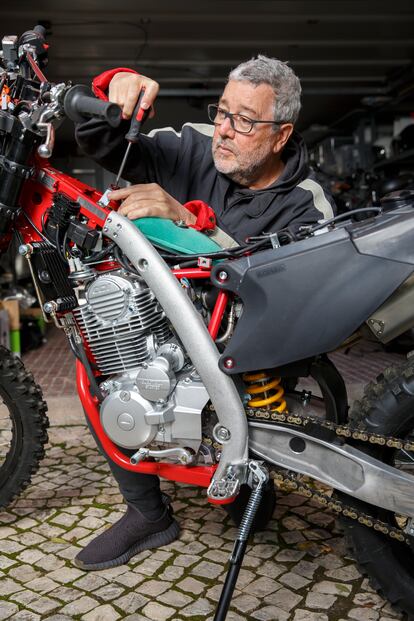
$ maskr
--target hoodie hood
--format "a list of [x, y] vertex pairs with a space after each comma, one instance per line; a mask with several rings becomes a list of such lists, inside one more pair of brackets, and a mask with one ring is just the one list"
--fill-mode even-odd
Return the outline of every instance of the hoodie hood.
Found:
[[265, 191], [274, 190], [278, 192], [288, 192], [302, 181], [308, 177], [309, 173], [308, 153], [304, 140], [300, 134], [294, 130], [282, 153], [282, 160], [286, 165], [281, 175], [274, 184], [265, 189]]

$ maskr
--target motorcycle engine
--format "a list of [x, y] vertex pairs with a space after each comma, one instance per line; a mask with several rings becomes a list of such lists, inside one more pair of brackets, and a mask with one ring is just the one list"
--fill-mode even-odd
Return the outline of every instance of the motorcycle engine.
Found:
[[199, 450], [202, 438], [201, 413], [209, 398], [206, 390], [180, 344], [174, 335], [162, 309], [151, 291], [140, 277], [123, 270], [92, 277], [77, 293], [79, 305], [73, 312], [77, 324], [100, 372], [106, 377], [100, 388], [105, 396], [100, 412], [102, 425], [106, 433], [115, 444], [128, 449], [137, 449], [151, 445], [166, 448], [177, 447], [188, 448], [195, 453]]

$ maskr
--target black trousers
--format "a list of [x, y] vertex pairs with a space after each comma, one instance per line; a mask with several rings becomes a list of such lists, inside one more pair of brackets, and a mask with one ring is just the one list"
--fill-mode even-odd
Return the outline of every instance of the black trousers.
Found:
[[[89, 421], [87, 416], [85, 416], [90, 430], [97, 444], [100, 451], [107, 461], [114, 477], [125, 500], [130, 504], [138, 508], [144, 515], [150, 519], [156, 519], [162, 514], [164, 507], [162, 500], [160, 488], [160, 479], [155, 475], [149, 475], [130, 471], [121, 467], [111, 460], [104, 450], [101, 443], [98, 438]], [[122, 449], [127, 455], [131, 456], [135, 451], [129, 451], [126, 449]]]

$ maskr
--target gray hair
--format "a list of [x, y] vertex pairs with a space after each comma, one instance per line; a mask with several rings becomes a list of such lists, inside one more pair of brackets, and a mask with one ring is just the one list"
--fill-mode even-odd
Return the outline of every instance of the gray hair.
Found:
[[228, 80], [243, 81], [247, 81], [257, 86], [261, 84], [269, 84], [272, 88], [275, 94], [275, 104], [274, 117], [275, 121], [281, 121], [290, 122], [294, 124], [297, 120], [301, 106], [300, 100], [301, 92], [301, 87], [299, 79], [291, 68], [285, 62], [259, 54], [257, 57], [240, 64], [230, 72]]

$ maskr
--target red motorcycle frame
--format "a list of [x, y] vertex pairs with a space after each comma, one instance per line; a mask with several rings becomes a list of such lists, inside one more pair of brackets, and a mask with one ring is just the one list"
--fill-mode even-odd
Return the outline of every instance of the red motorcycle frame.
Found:
[[[99, 204], [102, 194], [91, 187], [53, 168], [36, 157], [36, 178], [26, 182], [21, 195], [22, 212], [19, 216], [15, 227], [20, 233], [25, 244], [41, 241], [41, 236], [36, 229], [41, 230], [45, 217], [53, 202], [54, 193], [60, 192], [81, 205], [80, 214], [88, 218], [89, 227], [101, 228], [112, 209]], [[163, 478], [204, 487], [209, 486], [217, 466], [196, 466], [178, 465], [165, 462], [143, 461], [134, 465], [108, 437], [102, 427], [99, 415], [98, 399], [90, 394], [88, 376], [82, 361], [76, 360], [76, 373], [78, 394], [85, 412], [107, 455], [118, 465], [125, 469], [142, 473], [159, 475]], [[228, 292], [220, 291], [217, 298], [208, 327], [211, 338], [215, 340], [220, 327], [229, 297]], [[172, 271], [178, 279], [209, 279], [211, 270], [203, 268], [172, 269]], [[227, 504], [233, 500], [209, 500], [216, 504]], [[108, 261], [106, 268], [113, 269], [118, 265], [113, 261]], [[89, 361], [94, 362], [91, 353], [87, 351]], [[98, 269], [105, 272], [105, 266], [99, 265]], [[117, 208], [116, 203], [110, 203], [113, 208]]]

